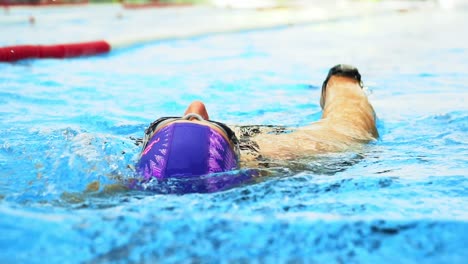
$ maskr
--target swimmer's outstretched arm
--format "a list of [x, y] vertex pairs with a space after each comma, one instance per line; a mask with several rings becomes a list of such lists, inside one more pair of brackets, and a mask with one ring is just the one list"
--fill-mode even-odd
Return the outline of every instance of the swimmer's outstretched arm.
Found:
[[257, 136], [254, 140], [258, 143], [261, 155], [267, 158], [278, 159], [290, 159], [324, 153], [349, 150], [353, 148], [378, 138], [378, 134], [376, 126], [376, 118], [374, 110], [361, 86], [361, 82], [354, 78], [337, 75], [331, 75], [322, 91], [321, 102], [323, 110], [322, 118], [318, 121], [291, 133], [276, 135], [267, 134]]

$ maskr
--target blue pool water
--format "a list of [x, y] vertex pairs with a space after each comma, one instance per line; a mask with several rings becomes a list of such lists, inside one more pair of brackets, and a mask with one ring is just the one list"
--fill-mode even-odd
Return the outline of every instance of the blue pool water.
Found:
[[[319, 22], [302, 26], [162, 41], [118, 51], [101, 57], [58, 60], [25, 61], [13, 64], [0, 64], [0, 263], [161, 263], [465, 263], [468, 258], [468, 185], [467, 162], [468, 96], [466, 8], [453, 10], [428, 9]], [[180, 114], [192, 100], [204, 100], [213, 119], [239, 125], [264, 124], [299, 126], [318, 120], [320, 116], [319, 96], [321, 84], [329, 68], [338, 63], [350, 63], [359, 67], [379, 118], [380, 141], [370, 144], [362, 153], [348, 153], [293, 162], [271, 170], [272, 175], [226, 191], [204, 194], [169, 195], [146, 192], [109, 190], [107, 186], [133, 176], [132, 169], [140, 150], [133, 139], [142, 137], [144, 128], [158, 116]], [[11, 44], [14, 35], [20, 43], [28, 36], [16, 35], [18, 27], [35, 30], [12, 23], [1, 28], [0, 44]], [[99, 191], [86, 190], [87, 184], [100, 182]], [[42, 38], [57, 38], [53, 31], [41, 32]], [[82, 21], [70, 21], [79, 31]]]

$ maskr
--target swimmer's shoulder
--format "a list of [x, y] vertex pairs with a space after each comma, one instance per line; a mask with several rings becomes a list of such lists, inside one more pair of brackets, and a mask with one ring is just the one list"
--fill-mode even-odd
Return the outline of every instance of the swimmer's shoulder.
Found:
[[[266, 161], [261, 155], [259, 146], [255, 139], [259, 136], [266, 135], [275, 135], [286, 134], [292, 132], [293, 130], [285, 126], [269, 125], [229, 125], [229, 126], [237, 136], [239, 140], [239, 145], [241, 162], [248, 167], [265, 167]], [[262, 166], [259, 166], [261, 162]]]
[[250, 139], [256, 136], [264, 134], [284, 134], [289, 133], [293, 131], [294, 130], [285, 126], [269, 125], [230, 125], [231, 128], [240, 140], [245, 139]]

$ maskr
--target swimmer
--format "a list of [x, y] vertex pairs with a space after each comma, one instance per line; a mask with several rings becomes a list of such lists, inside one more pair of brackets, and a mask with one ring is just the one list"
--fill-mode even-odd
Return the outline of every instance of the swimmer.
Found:
[[202, 102], [196, 101], [191, 103], [185, 112], [183, 117], [164, 117], [155, 121], [146, 129], [142, 152], [137, 165], [137, 171], [144, 177], [144, 181], [148, 181], [153, 178], [162, 179], [173, 177], [184, 178], [234, 170], [239, 168], [239, 159], [240, 155], [238, 139], [235, 134], [229, 127], [222, 123], [210, 120], [205, 106]]
[[144, 181], [148, 181], [153, 178], [162, 179], [173, 177], [182, 178], [239, 169], [241, 162], [248, 162], [257, 159], [291, 160], [296, 158], [326, 153], [350, 150], [378, 138], [375, 112], [362, 88], [361, 76], [357, 69], [351, 66], [340, 64], [330, 69], [329, 73], [323, 84], [320, 102], [323, 111], [322, 118], [318, 121], [289, 133], [261, 133], [240, 141], [234, 131], [223, 123], [210, 120], [205, 105], [199, 101], [192, 102], [186, 110], [183, 117], [166, 117], [158, 119], [146, 129], [142, 152], [137, 165], [137, 171], [144, 177]]

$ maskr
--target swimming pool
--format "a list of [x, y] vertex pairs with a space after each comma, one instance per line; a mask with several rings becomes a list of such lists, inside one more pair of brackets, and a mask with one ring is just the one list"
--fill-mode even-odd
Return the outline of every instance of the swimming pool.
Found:
[[[157, 42], [138, 46], [98, 57], [61, 60], [24, 61], [14, 64], [0, 64], [0, 172], [0, 260], [4, 263], [44, 262], [59, 263], [156, 262], [179, 263], [195, 262], [322, 263], [463, 263], [468, 257], [466, 246], [468, 234], [467, 126], [468, 116], [467, 34], [463, 31], [468, 12], [464, 7], [454, 10], [422, 9], [409, 12], [356, 17], [293, 27], [206, 36]], [[133, 139], [142, 137], [144, 128], [157, 117], [181, 113], [192, 99], [205, 101], [213, 119], [232, 124], [268, 124], [298, 126], [317, 120], [320, 116], [319, 96], [321, 84], [329, 68], [338, 63], [350, 63], [359, 67], [379, 118], [380, 141], [368, 146], [362, 153], [338, 155], [324, 159], [301, 161], [302, 171], [294, 171], [286, 166], [274, 169], [274, 175], [230, 190], [208, 194], [167, 195], [132, 191], [104, 191], [105, 186], [132, 175], [129, 165], [133, 165], [140, 150]], [[47, 40], [71, 37], [72, 33], [82, 30], [88, 20], [76, 19], [54, 30], [15, 24], [3, 28], [0, 44], [10, 43], [12, 35], [20, 42], [28, 38], [23, 32], [41, 31], [37, 36]], [[85, 191], [89, 183], [100, 182], [100, 191]], [[117, 32], [112, 23], [104, 25], [110, 31]], [[57, 36], [58, 32], [69, 32], [64, 36]]]

